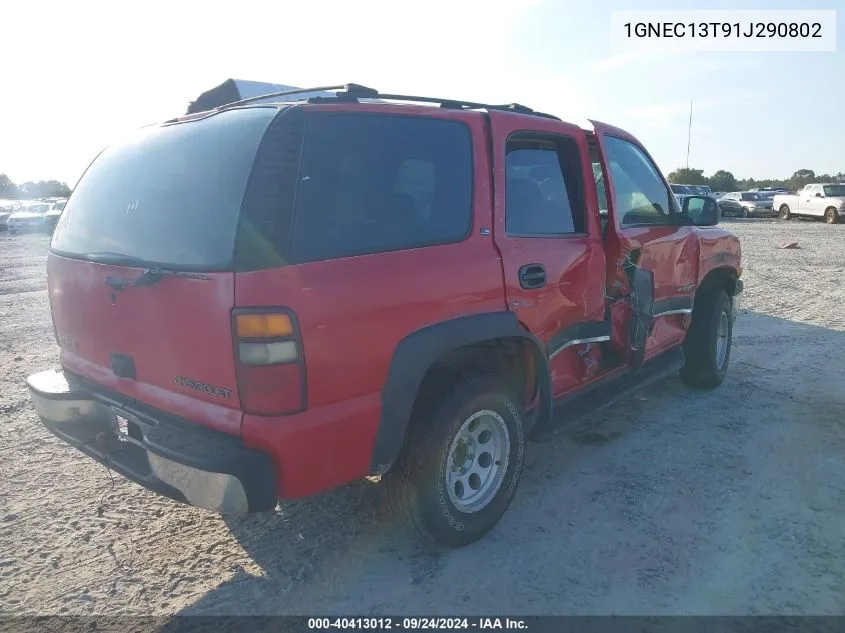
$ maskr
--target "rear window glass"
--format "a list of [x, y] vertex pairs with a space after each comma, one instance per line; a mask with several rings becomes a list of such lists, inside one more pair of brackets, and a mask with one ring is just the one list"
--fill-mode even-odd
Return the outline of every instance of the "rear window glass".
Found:
[[460, 241], [467, 236], [471, 225], [472, 189], [472, 156], [469, 130], [463, 123], [434, 118], [391, 116], [362, 113], [316, 114], [309, 119], [301, 166], [292, 245], [293, 259], [300, 262], [320, 260]]
[[226, 111], [201, 120], [171, 125], [157, 125], [141, 129], [104, 150], [84, 174], [67, 204], [53, 238], [52, 247], [55, 251], [73, 256], [108, 253], [130, 256], [163, 266], [214, 269], [224, 268], [231, 262], [238, 219], [245, 188], [262, 135], [278, 109], [264, 107]]

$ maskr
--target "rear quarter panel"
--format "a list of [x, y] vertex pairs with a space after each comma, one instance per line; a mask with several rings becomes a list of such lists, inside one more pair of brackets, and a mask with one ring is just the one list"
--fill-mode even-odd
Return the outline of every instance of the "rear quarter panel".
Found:
[[[308, 411], [290, 418], [259, 419], [248, 415], [244, 422], [243, 437], [246, 444], [280, 454], [290, 434], [287, 427], [309, 436], [322, 429], [324, 436], [333, 425], [339, 452], [335, 471], [330, 478], [333, 482], [367, 476], [381, 408], [381, 393], [392, 357], [400, 340], [421, 328], [458, 317], [506, 309], [501, 260], [493, 240], [490, 166], [487, 151], [486, 126], [481, 114], [398, 106], [397, 113], [408, 114], [418, 110], [426, 115], [461, 120], [470, 126], [475, 184], [473, 189], [472, 224], [468, 237], [463, 242], [343, 258], [238, 274], [235, 283], [236, 307], [283, 306], [294, 311], [300, 326], [306, 369]], [[360, 103], [355, 112], [367, 111], [368, 106]], [[290, 488], [290, 481], [279, 487]], [[390, 110], [382, 105], [378, 112]]]

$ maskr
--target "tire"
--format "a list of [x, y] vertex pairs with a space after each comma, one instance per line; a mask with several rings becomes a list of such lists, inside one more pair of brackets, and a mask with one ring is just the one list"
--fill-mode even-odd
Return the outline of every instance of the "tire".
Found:
[[790, 221], [792, 218], [791, 212], [789, 206], [784, 204], [780, 207], [778, 216], [780, 220], [786, 221]]
[[[422, 537], [437, 544], [455, 547], [467, 545], [481, 538], [495, 526], [508, 508], [521, 477], [525, 458], [526, 436], [520, 402], [503, 380], [487, 373], [477, 373], [445, 390], [431, 389], [415, 407], [407, 443], [396, 465], [386, 476], [389, 497], [397, 515]], [[472, 445], [464, 443], [468, 431], [474, 439]], [[469, 469], [468, 474], [456, 465], [459, 460]]]
[[827, 224], [835, 224], [839, 222], [839, 217], [838, 213], [836, 209], [832, 207], [826, 209], [824, 219]]
[[732, 304], [729, 297], [722, 289], [706, 292], [696, 297], [691, 325], [684, 342], [685, 364], [681, 372], [681, 379], [688, 386], [700, 389], [714, 389], [722, 383], [727, 373], [732, 345], [732, 331], [733, 325]]

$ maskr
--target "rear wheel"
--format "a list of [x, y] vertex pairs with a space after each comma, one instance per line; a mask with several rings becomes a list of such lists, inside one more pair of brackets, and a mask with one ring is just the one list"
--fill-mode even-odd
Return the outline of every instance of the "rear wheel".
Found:
[[514, 494], [523, 470], [526, 440], [519, 398], [511, 392], [505, 381], [485, 373], [479, 373], [462, 381], [444, 394], [434, 390], [422, 395], [414, 414], [407, 444], [397, 465], [386, 477], [390, 497], [399, 516], [421, 535], [435, 543], [452, 546], [463, 546], [479, 539], [492, 529], [504, 514]]
[[829, 224], [834, 224], [838, 223], [839, 219], [838, 213], [836, 209], [832, 207], [825, 210], [825, 222]]
[[732, 305], [729, 297], [722, 289], [704, 293], [696, 298], [692, 323], [685, 340], [684, 349], [686, 360], [685, 365], [681, 372], [682, 381], [689, 386], [702, 389], [712, 389], [718, 387], [723, 381], [727, 372], [732, 344], [732, 330], [733, 324]]
[[788, 205], [785, 204], [780, 207], [779, 212], [779, 219], [785, 221], [789, 221], [792, 217], [790, 209]]

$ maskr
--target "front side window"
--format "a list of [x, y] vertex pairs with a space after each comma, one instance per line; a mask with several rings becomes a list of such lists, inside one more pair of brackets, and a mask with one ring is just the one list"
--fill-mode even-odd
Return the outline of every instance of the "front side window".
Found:
[[615, 216], [621, 227], [643, 225], [666, 225], [673, 224], [673, 216], [676, 208], [673, 194], [665, 185], [656, 167], [644, 152], [633, 143], [619, 138], [608, 136], [605, 143], [606, 154], [615, 194]]
[[308, 122], [299, 179], [299, 191], [295, 210], [292, 252], [295, 261], [306, 262], [455, 242], [467, 237], [471, 225], [473, 166], [470, 133], [464, 123], [436, 118], [390, 116], [365, 113], [326, 113], [312, 116]]

